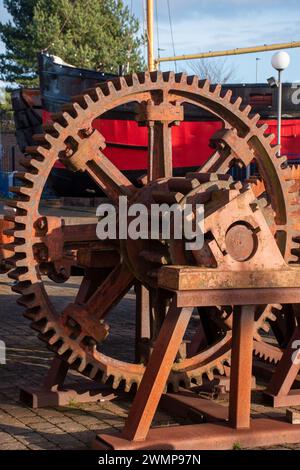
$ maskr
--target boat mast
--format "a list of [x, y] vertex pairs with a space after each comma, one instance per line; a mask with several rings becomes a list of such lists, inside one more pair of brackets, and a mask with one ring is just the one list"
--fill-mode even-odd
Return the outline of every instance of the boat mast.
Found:
[[147, 0], [147, 41], [148, 63], [148, 70], [150, 71], [154, 71], [156, 67], [155, 68], [154, 49], [154, 32], [153, 21], [154, 13], [153, 4], [153, 0]]

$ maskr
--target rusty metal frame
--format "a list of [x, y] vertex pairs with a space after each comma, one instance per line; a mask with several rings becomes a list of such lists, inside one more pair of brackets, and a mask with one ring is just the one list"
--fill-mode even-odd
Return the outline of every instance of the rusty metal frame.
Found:
[[[194, 297], [194, 304], [190, 301], [187, 307], [179, 306], [179, 300], [182, 292], [173, 293], [171, 305], [162, 327], [138, 391], [132, 405], [124, 428], [120, 434], [99, 434], [93, 442], [92, 447], [96, 449], [162, 449], [170, 447], [180, 449], [230, 449], [236, 441], [245, 446], [261, 445], [267, 441], [269, 445], [285, 442], [298, 442], [300, 438], [300, 425], [293, 425], [272, 420], [258, 419], [250, 421], [251, 385], [253, 341], [254, 315], [255, 306], [261, 303], [261, 297], [254, 298], [250, 295], [239, 311], [234, 313], [233, 324], [232, 353], [232, 363], [230, 379], [230, 392], [228, 416], [217, 409], [201, 410], [203, 403], [196, 407], [196, 416], [203, 415], [213, 416], [213, 423], [164, 428], [150, 430], [152, 420], [163, 394], [166, 381], [189, 320], [191, 313], [192, 307], [198, 306], [198, 296]], [[222, 288], [219, 295], [223, 294], [222, 305], [228, 303], [228, 292]], [[299, 289], [295, 289], [295, 302], [300, 304], [300, 294]], [[264, 290], [271, 298], [274, 293], [274, 288], [270, 287]], [[284, 287], [281, 291], [281, 302], [285, 299], [286, 293]], [[248, 289], [248, 294], [252, 293], [252, 289]], [[195, 404], [191, 414], [195, 413]], [[185, 407], [189, 408], [186, 400]]]

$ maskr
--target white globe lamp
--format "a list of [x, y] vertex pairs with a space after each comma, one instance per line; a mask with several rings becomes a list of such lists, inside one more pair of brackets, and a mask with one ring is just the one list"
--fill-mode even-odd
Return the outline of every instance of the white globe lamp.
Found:
[[286, 69], [289, 65], [290, 61], [290, 57], [288, 53], [284, 51], [279, 51], [272, 56], [271, 63], [274, 69], [275, 69], [278, 71], [282, 71]]

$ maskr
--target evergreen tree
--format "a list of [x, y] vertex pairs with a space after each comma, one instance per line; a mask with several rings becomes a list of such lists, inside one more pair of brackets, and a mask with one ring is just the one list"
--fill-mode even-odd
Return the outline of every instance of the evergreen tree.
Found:
[[5, 23], [0, 23], [0, 36], [6, 47], [6, 52], [0, 55], [0, 78], [6, 81], [28, 86], [37, 84], [37, 54], [46, 49], [48, 53], [60, 56], [65, 61], [75, 66], [117, 73], [120, 66], [125, 67], [128, 71], [144, 69], [144, 64], [141, 53], [142, 38], [138, 36], [139, 25], [137, 20], [121, 0], [4, 0], [4, 4], [13, 19]]

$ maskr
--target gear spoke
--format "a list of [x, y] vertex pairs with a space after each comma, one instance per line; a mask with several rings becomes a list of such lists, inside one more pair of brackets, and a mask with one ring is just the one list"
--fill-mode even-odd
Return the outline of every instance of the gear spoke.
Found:
[[98, 320], [102, 319], [119, 300], [126, 294], [133, 284], [135, 278], [125, 264], [121, 263], [115, 267], [105, 280], [91, 297], [85, 305], [88, 315]]

